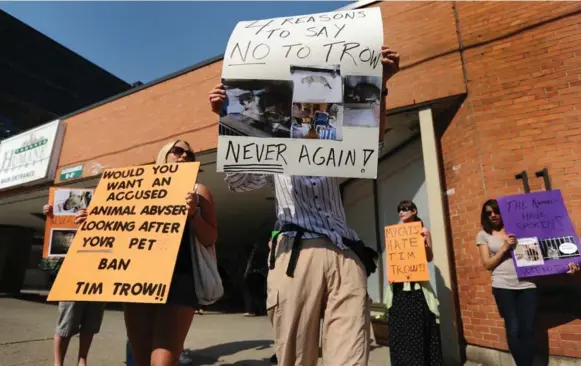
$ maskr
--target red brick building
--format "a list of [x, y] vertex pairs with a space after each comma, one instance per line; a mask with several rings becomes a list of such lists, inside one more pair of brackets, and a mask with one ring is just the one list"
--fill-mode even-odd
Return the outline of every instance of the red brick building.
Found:
[[[345, 206], [350, 223], [368, 244], [381, 249], [383, 226], [394, 223], [394, 201], [412, 197], [431, 227], [435, 240], [434, 281], [441, 302], [443, 343], [448, 365], [458, 364], [465, 357], [492, 365], [510, 365], [507, 356], [494, 350], [507, 350], [503, 324], [491, 294], [490, 274], [483, 269], [475, 242], [479, 226], [481, 204], [487, 199], [523, 191], [523, 184], [514, 175], [526, 169], [532, 190], [544, 189], [543, 181], [533, 173], [547, 167], [553, 187], [562, 190], [569, 212], [577, 228], [581, 228], [581, 4], [577, 2], [366, 2], [358, 5], [382, 7], [385, 41], [402, 55], [402, 70], [390, 83], [390, 94], [387, 100], [388, 115], [387, 154], [381, 159], [378, 180], [347, 180], [343, 186]], [[221, 231], [218, 248], [220, 260], [235, 274], [239, 271], [235, 258], [242, 252], [233, 244], [265, 224], [272, 215], [271, 192], [261, 191], [247, 195], [234, 195], [226, 191], [220, 174], [215, 173], [215, 150], [217, 142], [217, 118], [209, 112], [207, 93], [220, 80], [221, 60], [215, 59], [176, 73], [64, 117], [67, 131], [59, 162], [60, 168], [84, 164], [82, 184], [95, 183], [101, 168], [151, 163], [159, 148], [169, 139], [179, 137], [188, 140], [200, 154], [204, 170], [199, 178], [210, 186], [217, 198]], [[581, 281], [569, 278], [550, 278], [541, 285], [539, 350], [546, 348], [555, 360], [563, 357], [572, 365], [581, 355], [581, 323], [578, 303]], [[370, 279], [370, 292], [379, 309], [385, 285], [382, 272]]]

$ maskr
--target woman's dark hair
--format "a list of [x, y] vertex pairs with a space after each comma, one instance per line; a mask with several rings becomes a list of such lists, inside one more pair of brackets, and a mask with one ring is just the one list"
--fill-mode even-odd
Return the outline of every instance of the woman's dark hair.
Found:
[[481, 222], [482, 228], [486, 233], [491, 234], [494, 228], [491, 222], [490, 223], [489, 215], [486, 209], [486, 207], [490, 207], [494, 212], [498, 214], [500, 213], [498, 203], [496, 199], [489, 199], [483, 204], [481, 212]]
[[400, 208], [404, 208], [408, 210], [413, 210], [417, 212], [414, 216], [413, 221], [417, 221], [421, 222], [423, 228], [424, 225], [423, 222], [419, 217], [418, 215], [418, 211], [417, 207], [413, 201], [409, 200], [402, 200], [398, 205], [398, 212]]

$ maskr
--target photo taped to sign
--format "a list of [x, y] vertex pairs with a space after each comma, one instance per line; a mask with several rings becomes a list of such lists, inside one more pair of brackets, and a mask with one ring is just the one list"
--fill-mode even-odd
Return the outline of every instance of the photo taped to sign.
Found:
[[514, 256], [518, 267], [525, 267], [543, 265], [544, 263], [543, 259], [544, 259], [540, 249], [539, 242], [537, 238], [520, 238], [517, 245], [514, 250]]
[[49, 249], [49, 257], [64, 257], [68, 252], [73, 240], [77, 230], [75, 229], [52, 229], [51, 232], [50, 242]]
[[185, 230], [187, 214], [186, 194], [194, 189], [200, 163], [184, 163], [174, 164], [150, 165], [117, 169], [107, 169], [99, 182], [88, 210], [88, 217], [79, 227], [48, 297], [48, 301], [94, 301], [113, 302], [166, 303], [177, 255]]
[[332, 103], [343, 103], [343, 82], [339, 65], [333, 65], [324, 67], [320, 66], [303, 66], [291, 65], [290, 70], [291, 74], [291, 78], [294, 84], [293, 97], [293, 102]]
[[[226, 107], [221, 115], [218, 143], [217, 172], [237, 172], [338, 177], [377, 178], [379, 122], [379, 108], [375, 89], [382, 79], [381, 48], [383, 41], [383, 28], [380, 8], [351, 10], [291, 17], [239, 22], [232, 33], [225, 51], [222, 73], [227, 96]], [[243, 87], [232, 85], [232, 81], [271, 83], [278, 80], [277, 88], [292, 92], [284, 126], [278, 125], [276, 129], [285, 133], [273, 133], [273, 127], [264, 129], [264, 122], [256, 127], [255, 120], [260, 120], [261, 100], [251, 92], [245, 100], [240, 101], [238, 88], [247, 91], [258, 90], [262, 87]], [[345, 103], [346, 96], [351, 102], [347, 112]], [[291, 82], [290, 87], [281, 86], [282, 81]], [[344, 92], [348, 81], [350, 89]]]
[[307, 103], [293, 102], [292, 114], [293, 120], [291, 132], [291, 138], [296, 139], [315, 139], [340, 141], [342, 137], [343, 111], [343, 107], [341, 103]]
[[92, 189], [56, 189], [54, 197], [53, 211], [53, 215], [57, 216], [72, 215], [76, 214], [79, 210], [88, 208], [92, 199], [93, 191]]
[[[56, 257], [62, 257], [64, 253], [61, 244], [57, 243], [55, 248], [51, 249], [53, 238], [53, 231], [57, 229], [64, 232], [55, 234], [57, 242], [67, 242], [66, 233], [70, 231], [74, 232], [78, 229], [75, 223], [75, 214], [81, 209], [86, 209], [89, 205], [92, 199], [93, 193], [93, 189], [76, 188], [67, 188], [51, 187], [49, 190], [48, 204], [53, 207], [53, 214], [46, 216], [44, 233], [43, 254], [43, 258]], [[62, 249], [57, 250], [58, 246]]]
[[290, 138], [291, 111], [293, 88], [292, 82], [287, 80], [222, 80], [227, 96], [224, 115], [220, 117], [220, 134], [269, 138], [267, 137]]
[[344, 78], [345, 85], [343, 98], [344, 104], [344, 121], [343, 125], [349, 127], [366, 127], [379, 128], [379, 119], [382, 83], [380, 77], [374, 76], [365, 76], [349, 75]]

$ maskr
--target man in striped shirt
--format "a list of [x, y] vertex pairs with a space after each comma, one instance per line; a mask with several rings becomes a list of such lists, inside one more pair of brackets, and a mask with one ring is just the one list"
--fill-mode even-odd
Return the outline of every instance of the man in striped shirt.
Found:
[[[274, 187], [276, 199], [277, 220], [277, 230], [283, 228], [279, 245], [273, 244], [271, 266], [268, 277], [267, 309], [275, 331], [275, 346], [279, 364], [285, 366], [313, 366], [317, 364], [319, 349], [320, 320], [323, 319], [323, 354], [327, 365], [367, 366], [369, 352], [370, 312], [367, 294], [367, 273], [365, 264], [350, 248], [352, 243], [360, 241], [357, 234], [347, 226], [338, 179], [331, 177], [297, 176], [233, 173], [227, 174], [226, 181], [230, 189], [235, 192], [251, 191], [269, 185]], [[399, 55], [387, 47], [382, 46], [383, 85], [399, 71]], [[209, 97], [213, 112], [221, 114], [226, 97], [223, 86], [218, 84], [210, 93]], [[380, 109], [380, 152], [382, 147], [385, 128], [385, 98], [381, 97]], [[298, 247], [294, 236], [299, 236]], [[300, 248], [300, 255], [294, 252]]]

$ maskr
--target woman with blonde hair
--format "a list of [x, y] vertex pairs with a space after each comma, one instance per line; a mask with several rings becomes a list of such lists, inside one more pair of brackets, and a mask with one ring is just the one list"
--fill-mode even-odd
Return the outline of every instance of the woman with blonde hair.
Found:
[[[125, 323], [134, 361], [136, 366], [174, 366], [178, 364], [180, 355], [195, 312], [199, 307], [199, 303], [194, 286], [194, 264], [193, 259], [196, 242], [207, 247], [213, 247], [217, 238], [217, 225], [215, 205], [211, 194], [207, 187], [201, 184], [196, 184], [192, 191], [188, 192], [185, 199], [188, 210], [188, 215], [177, 258], [166, 304], [156, 304], [124, 303]], [[191, 162], [195, 161], [195, 155], [188, 143], [182, 140], [177, 140], [169, 143], [161, 149], [156, 160], [156, 164]], [[82, 221], [86, 218], [86, 210], [77, 214], [77, 222]]]

